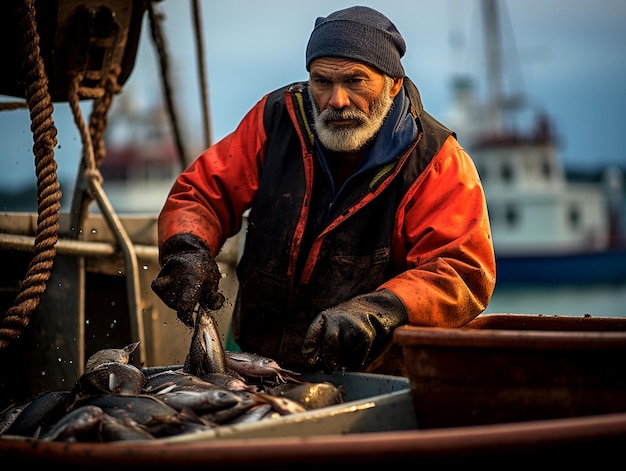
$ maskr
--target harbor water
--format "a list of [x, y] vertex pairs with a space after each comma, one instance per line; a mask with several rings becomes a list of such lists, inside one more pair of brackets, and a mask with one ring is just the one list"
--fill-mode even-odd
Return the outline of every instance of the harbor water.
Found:
[[547, 314], [582, 316], [587, 314], [597, 317], [626, 317], [626, 282], [611, 284], [569, 285], [553, 285], [549, 286], [533, 285], [512, 285], [496, 286], [493, 297], [484, 313], [492, 313]]

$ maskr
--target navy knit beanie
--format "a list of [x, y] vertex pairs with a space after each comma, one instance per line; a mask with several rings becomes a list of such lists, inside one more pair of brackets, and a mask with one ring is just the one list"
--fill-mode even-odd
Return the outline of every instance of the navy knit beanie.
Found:
[[306, 49], [306, 70], [310, 71], [310, 64], [313, 59], [324, 56], [342, 57], [363, 62], [372, 66], [389, 76], [395, 78], [404, 76], [405, 72], [400, 60], [406, 50], [406, 43], [395, 26], [386, 16], [371, 8], [362, 6], [355, 6], [337, 11], [326, 17], [317, 18]]

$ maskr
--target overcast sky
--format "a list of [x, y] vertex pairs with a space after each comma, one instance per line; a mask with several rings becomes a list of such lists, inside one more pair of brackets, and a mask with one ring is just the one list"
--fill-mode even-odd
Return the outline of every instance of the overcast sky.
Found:
[[[263, 94], [290, 82], [307, 78], [304, 61], [304, 51], [316, 17], [356, 4], [371, 6], [386, 14], [396, 25], [407, 42], [407, 52], [403, 60], [407, 75], [418, 85], [426, 110], [444, 122], [450, 105], [450, 80], [453, 74], [466, 73], [484, 81], [484, 63], [480, 57], [480, 13], [478, 0], [345, 1], [335, 0], [317, 0], [313, 2], [236, 0], [222, 1], [201, 1], [206, 70], [209, 87], [211, 128], [215, 141], [232, 131], [243, 116]], [[564, 162], [569, 166], [591, 166], [608, 163], [626, 163], [623, 139], [626, 129], [623, 113], [626, 108], [626, 0], [508, 0], [505, 7], [506, 19], [503, 25], [507, 57], [519, 66], [511, 75], [531, 100], [554, 117], [561, 140]], [[155, 4], [155, 8], [164, 13], [164, 38], [170, 57], [178, 110], [190, 148], [196, 147], [203, 142], [191, 2], [184, 0], [164, 0]], [[4, 188], [35, 180], [29, 114], [25, 111], [0, 112], [0, 183]], [[162, 93], [154, 46], [145, 21], [134, 71], [123, 89], [142, 107], [161, 99]], [[74, 180], [80, 156], [80, 140], [67, 104], [55, 104], [55, 119], [60, 147], [55, 152], [60, 177]]]

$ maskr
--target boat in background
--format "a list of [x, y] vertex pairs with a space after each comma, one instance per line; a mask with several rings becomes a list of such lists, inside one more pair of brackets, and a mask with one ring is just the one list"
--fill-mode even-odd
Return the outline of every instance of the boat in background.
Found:
[[569, 182], [559, 151], [559, 142], [554, 124], [546, 113], [533, 107], [523, 92], [505, 90], [503, 78], [505, 70], [500, 27], [500, 8], [506, 5], [495, 0], [481, 0], [487, 82], [487, 97], [482, 101], [477, 98], [475, 83], [468, 76], [458, 76], [453, 81], [453, 109], [448, 121], [475, 162], [484, 186], [489, 210], [496, 256], [498, 284], [522, 283], [543, 284], [601, 283], [626, 281], [626, 244], [624, 240], [623, 208], [624, 194], [622, 170], [608, 167], [601, 182]]

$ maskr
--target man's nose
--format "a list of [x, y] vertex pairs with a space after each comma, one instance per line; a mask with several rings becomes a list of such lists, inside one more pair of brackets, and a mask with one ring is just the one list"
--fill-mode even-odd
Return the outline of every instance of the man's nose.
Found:
[[341, 109], [350, 106], [350, 100], [347, 92], [342, 85], [334, 85], [332, 91], [330, 99], [328, 103], [332, 108], [337, 109]]

